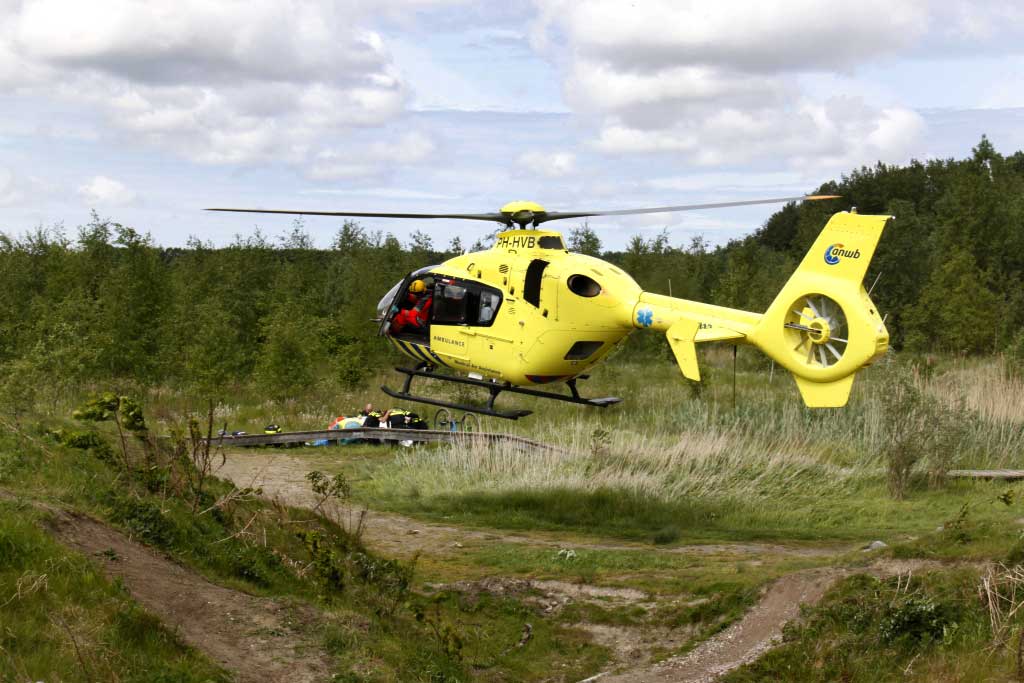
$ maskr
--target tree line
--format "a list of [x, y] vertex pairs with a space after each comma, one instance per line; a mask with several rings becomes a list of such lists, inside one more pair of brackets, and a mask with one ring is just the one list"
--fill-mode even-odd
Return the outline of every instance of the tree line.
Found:
[[[293, 395], [319, 383], [326, 388], [358, 385], [369, 371], [391, 361], [389, 347], [375, 339], [374, 317], [377, 301], [396, 281], [415, 268], [438, 263], [464, 250], [458, 239], [441, 249], [418, 230], [407, 243], [349, 221], [340, 226], [329, 249], [317, 249], [299, 220], [289, 233], [272, 240], [258, 231], [219, 248], [193, 237], [184, 248], [160, 248], [146, 233], [95, 215], [70, 238], [63, 229], [41, 227], [19, 236], [0, 232], [0, 378], [6, 396], [31, 396], [119, 378], [152, 385], [169, 384], [206, 393], [239, 384], [256, 384], [275, 398]], [[968, 158], [863, 167], [817, 190], [842, 196], [842, 200], [786, 205], [749, 236], [712, 249], [702, 238], [674, 246], [665, 231], [652, 238], [633, 237], [623, 251], [605, 251], [596, 233], [584, 223], [568, 231], [569, 248], [609, 260], [633, 275], [646, 290], [756, 311], [764, 310], [801, 259], [832, 212], [854, 206], [862, 213], [890, 213], [898, 217], [883, 236], [868, 276], [868, 285], [879, 277], [872, 295], [884, 315], [895, 347], [912, 351], [977, 354], [1024, 346], [1024, 152], [1003, 157], [984, 137]], [[641, 335], [624, 353], [642, 353], [664, 342], [657, 335]]]

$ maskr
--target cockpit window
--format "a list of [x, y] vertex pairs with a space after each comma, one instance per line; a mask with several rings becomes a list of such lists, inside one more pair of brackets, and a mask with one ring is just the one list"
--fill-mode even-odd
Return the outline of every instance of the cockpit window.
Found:
[[564, 244], [561, 238], [557, 236], [549, 235], [540, 237], [538, 241], [538, 246], [543, 249], [553, 249], [564, 250], [565, 248]]

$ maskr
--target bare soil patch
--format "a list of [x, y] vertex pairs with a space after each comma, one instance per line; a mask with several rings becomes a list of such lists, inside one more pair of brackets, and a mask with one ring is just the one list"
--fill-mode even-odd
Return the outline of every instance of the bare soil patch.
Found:
[[89, 517], [47, 508], [53, 513], [52, 530], [63, 542], [100, 563], [109, 576], [120, 578], [134, 599], [176, 633], [183, 641], [201, 651], [235, 675], [238, 682], [282, 682], [310, 683], [329, 680], [331, 673], [329, 657], [322, 651], [316, 632], [323, 619], [318, 610], [288, 600], [261, 598], [214, 584], [153, 550], [132, 541], [122, 533]]

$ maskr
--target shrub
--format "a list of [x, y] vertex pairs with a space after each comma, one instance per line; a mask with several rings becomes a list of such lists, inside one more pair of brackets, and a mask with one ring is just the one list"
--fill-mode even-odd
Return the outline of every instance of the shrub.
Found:
[[159, 506], [147, 500], [129, 496], [112, 493], [107, 497], [107, 503], [111, 509], [111, 519], [115, 522], [123, 525], [142, 538], [145, 542], [158, 547], [167, 548], [173, 546], [177, 539], [177, 530], [172, 520], [164, 516]]

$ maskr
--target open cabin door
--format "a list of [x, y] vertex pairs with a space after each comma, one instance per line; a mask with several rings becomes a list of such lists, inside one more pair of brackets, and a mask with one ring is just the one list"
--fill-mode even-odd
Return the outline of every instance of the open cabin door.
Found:
[[395, 317], [401, 310], [408, 297], [410, 284], [417, 279], [429, 279], [428, 292], [432, 287], [434, 278], [430, 272], [438, 266], [428, 266], [412, 272], [407, 275], [382, 297], [377, 307], [377, 312], [380, 323], [378, 330], [378, 336], [387, 336], [391, 334], [391, 324]]

